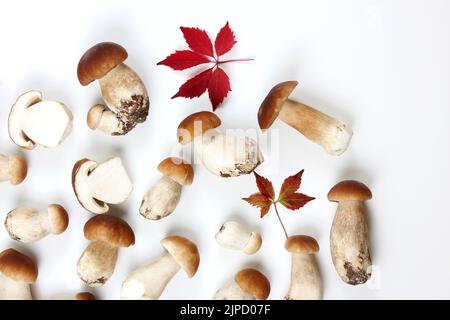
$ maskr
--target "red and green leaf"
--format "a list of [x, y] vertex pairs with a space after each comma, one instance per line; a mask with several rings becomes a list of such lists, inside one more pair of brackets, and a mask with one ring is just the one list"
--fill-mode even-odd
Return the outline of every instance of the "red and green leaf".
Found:
[[294, 193], [299, 189], [301, 185], [301, 181], [304, 170], [302, 170], [296, 174], [285, 179], [281, 187], [280, 191], [279, 198], [283, 198], [286, 195]]
[[261, 219], [262, 218], [268, 213], [273, 202], [272, 201], [269, 197], [261, 193], [256, 193], [247, 198], [245, 198], [241, 199], [247, 202], [253, 206], [260, 208]]
[[260, 175], [254, 171], [254, 174], [256, 179], [256, 183], [260, 193], [266, 196], [273, 201], [275, 198], [275, 193], [273, 185], [271, 181], [270, 181], [266, 178]]
[[293, 210], [297, 210], [301, 208], [309, 202], [315, 199], [315, 198], [306, 195], [301, 193], [292, 193], [286, 195], [282, 198], [279, 199], [279, 203], [280, 203], [285, 207], [288, 209]]

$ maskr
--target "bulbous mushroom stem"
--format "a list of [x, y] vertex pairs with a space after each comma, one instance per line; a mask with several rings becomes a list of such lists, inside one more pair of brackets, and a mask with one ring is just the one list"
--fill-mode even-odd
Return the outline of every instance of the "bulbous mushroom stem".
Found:
[[32, 300], [32, 296], [30, 288], [30, 284], [24, 282], [18, 281], [13, 280], [0, 273], [0, 300]]
[[217, 291], [213, 297], [214, 300], [255, 300], [257, 299], [254, 295], [249, 292], [243, 290], [237, 283], [234, 279], [230, 281], [227, 284]]
[[340, 201], [332, 225], [330, 239], [330, 247], [333, 262], [338, 273], [344, 282], [354, 285], [365, 283], [371, 277], [371, 261], [369, 249], [368, 224], [364, 203], [361, 201], [352, 200], [350, 201]]
[[316, 259], [314, 254], [298, 253], [292, 253], [292, 258], [291, 281], [289, 290], [286, 296], [286, 300], [322, 300], [322, 282]]
[[77, 264], [78, 275], [89, 287], [97, 287], [102, 285], [110, 278], [114, 271], [118, 253], [118, 248], [104, 241], [92, 241], [87, 247], [82, 254]]
[[141, 215], [150, 220], [158, 220], [171, 214], [175, 209], [181, 197], [182, 185], [167, 176], [163, 176], [146, 194], [143, 199], [139, 210]]
[[346, 151], [351, 140], [353, 133], [350, 127], [344, 123], [325, 114], [313, 108], [301, 103], [288, 99], [287, 99], [283, 105], [279, 114], [279, 119], [294, 128], [305, 136], [305, 137], [318, 144], [330, 154], [333, 155], [339, 155]]
[[122, 285], [121, 298], [124, 299], [132, 299], [155, 300], [160, 297], [166, 286], [176, 273], [180, 270], [180, 266], [170, 254], [168, 252], [157, 261], [151, 264], [141, 267], [130, 273]]
[[260, 249], [262, 241], [261, 237], [258, 233], [254, 232], [249, 232], [240, 224], [233, 221], [225, 222], [217, 233], [215, 237], [218, 244], [225, 248], [233, 250], [238, 250], [250, 255], [256, 253]]
[[107, 109], [104, 105], [98, 104], [90, 109], [87, 116], [87, 123], [90, 129], [95, 130], [97, 129], [107, 134], [111, 134], [115, 132], [119, 132], [121, 129], [121, 124], [119, 120], [116, 115], [111, 111]]

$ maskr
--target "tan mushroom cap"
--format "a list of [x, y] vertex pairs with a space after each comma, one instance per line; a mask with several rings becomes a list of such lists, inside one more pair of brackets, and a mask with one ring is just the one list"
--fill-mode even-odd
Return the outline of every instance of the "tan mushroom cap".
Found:
[[272, 88], [268, 94], [265, 98], [260, 107], [258, 113], [258, 120], [261, 130], [265, 130], [269, 128], [277, 118], [285, 101], [287, 100], [289, 96], [298, 84], [298, 81], [287, 81], [278, 84]]
[[38, 270], [36, 264], [27, 256], [11, 248], [7, 249], [0, 253], [0, 273], [4, 274], [9, 278], [15, 281], [29, 283], [33, 283], [36, 281], [38, 274]]
[[52, 204], [48, 206], [48, 211], [52, 232], [56, 234], [59, 234], [63, 232], [67, 229], [69, 222], [69, 218], [67, 212], [61, 205], [57, 204]]
[[92, 294], [88, 292], [80, 292], [75, 295], [75, 300], [96, 300], [96, 297]]
[[135, 236], [133, 231], [129, 225], [123, 220], [119, 218], [109, 215], [101, 214], [93, 217], [85, 224], [84, 228], [84, 232], [85, 238], [91, 241], [102, 241], [118, 247], [128, 247], [135, 243]]
[[193, 181], [194, 173], [192, 165], [183, 161], [182, 159], [174, 157], [169, 157], [162, 161], [158, 166], [158, 170], [164, 175], [169, 177], [173, 180], [182, 185], [191, 185]]
[[13, 155], [9, 157], [9, 169], [11, 178], [10, 179], [11, 184], [16, 185], [21, 183], [25, 178], [27, 174], [27, 163], [26, 161], [23, 157], [19, 156]]
[[294, 253], [298, 253], [311, 254], [319, 251], [319, 245], [316, 240], [312, 237], [304, 235], [295, 235], [297, 236], [292, 236], [287, 239], [285, 243], [285, 249], [289, 252]]
[[[213, 113], [206, 111], [196, 113], [192, 114], [186, 118], [179, 124], [177, 132], [178, 140], [180, 144], [185, 144], [189, 143], [197, 136], [201, 135], [207, 131], [214, 128], [221, 126], [221, 121], [219, 117]], [[198, 133], [197, 131], [196, 129], [200, 129]]]
[[369, 188], [364, 184], [358, 181], [352, 180], [346, 180], [338, 183], [329, 191], [328, 196], [328, 200], [336, 202], [343, 201], [363, 201], [372, 199], [372, 194]]
[[77, 73], [80, 84], [85, 86], [94, 81], [102, 78], [110, 71], [127, 59], [128, 55], [126, 50], [121, 46], [112, 42], [103, 42], [95, 45], [86, 51], [79, 61]]
[[262, 273], [255, 269], [248, 268], [240, 271], [235, 275], [235, 280], [241, 289], [251, 294], [258, 299], [263, 300], [267, 299], [270, 293], [270, 283], [268, 279]]
[[161, 239], [161, 244], [169, 253], [180, 266], [187, 274], [189, 278], [192, 278], [195, 274], [198, 268], [200, 261], [200, 257], [197, 246], [190, 240], [180, 236], [169, 236], [162, 240]]

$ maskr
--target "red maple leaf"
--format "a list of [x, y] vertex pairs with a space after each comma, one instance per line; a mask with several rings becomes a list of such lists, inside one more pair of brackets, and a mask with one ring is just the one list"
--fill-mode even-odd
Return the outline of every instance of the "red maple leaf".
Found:
[[176, 51], [157, 64], [167, 66], [175, 70], [184, 70], [196, 66], [207, 64], [213, 64], [213, 66], [190, 79], [183, 84], [178, 91], [172, 98], [182, 97], [191, 99], [200, 96], [207, 90], [214, 111], [224, 101], [231, 89], [230, 80], [226, 72], [219, 66], [226, 63], [241, 61], [249, 61], [254, 59], [242, 59], [220, 60], [220, 57], [230, 51], [236, 43], [235, 36], [228, 22], [221, 29], [217, 35], [213, 46], [212, 42], [206, 31], [196, 28], [180, 27], [187, 44], [191, 50], [184, 50]]

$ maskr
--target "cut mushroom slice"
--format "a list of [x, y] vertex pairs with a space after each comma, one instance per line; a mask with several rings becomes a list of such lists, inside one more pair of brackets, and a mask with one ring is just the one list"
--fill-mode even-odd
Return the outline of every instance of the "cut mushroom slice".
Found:
[[244, 226], [237, 222], [233, 221], [228, 221], [222, 225], [220, 229], [217, 233], [215, 238], [219, 245], [223, 247], [228, 249], [241, 251], [245, 253], [250, 255], [256, 253], [260, 248], [262, 243], [262, 239], [260, 235], [256, 232], [250, 232], [246, 230]]
[[184, 144], [193, 142], [193, 147], [197, 155], [207, 169], [214, 174], [221, 177], [234, 177], [253, 172], [264, 160], [262, 154], [256, 141], [248, 137], [228, 134], [226, 135], [214, 129], [221, 125], [221, 121], [214, 113], [205, 111], [192, 114], [186, 118], [180, 123], [177, 133], [179, 143]]
[[235, 275], [234, 279], [229, 282], [223, 287], [216, 292], [213, 298], [216, 300], [266, 300], [270, 293], [270, 283], [266, 276], [257, 270], [252, 268], [248, 268], [240, 271]]
[[66, 210], [61, 206], [57, 204], [53, 204], [48, 206], [47, 212], [41, 212], [34, 208], [22, 207], [14, 209], [8, 213], [5, 222], [5, 227], [11, 239], [25, 243], [33, 243], [43, 238], [49, 234], [62, 234], [67, 228], [69, 220]]
[[109, 209], [108, 204], [119, 204], [125, 202], [131, 193], [133, 188], [132, 184], [120, 158], [115, 157], [101, 163], [98, 163], [92, 160], [86, 159], [79, 160], [74, 166], [72, 174], [72, 183], [74, 191], [81, 205], [87, 210], [93, 213], [98, 214], [106, 213]]
[[137, 124], [142, 123], [146, 120], [149, 110], [149, 100], [146, 88], [139, 76], [129, 67], [123, 63], [127, 59], [128, 55], [125, 49], [120, 45], [110, 42], [104, 42], [98, 44], [87, 50], [79, 61], [77, 73], [80, 84], [85, 86], [98, 79], [105, 105], [96, 105], [91, 108], [88, 114], [87, 119], [88, 126], [93, 130], [98, 129], [107, 134], [114, 135], [124, 135], [131, 131]]
[[55, 147], [62, 143], [66, 137], [70, 134], [72, 127], [72, 113], [63, 103], [55, 101], [42, 101], [42, 93], [38, 91], [30, 91], [20, 96], [13, 106], [9, 115], [8, 126], [9, 134], [14, 143], [25, 149], [31, 150], [37, 145], [49, 148]]
[[298, 83], [297, 81], [286, 81], [279, 84], [272, 88], [261, 105], [258, 114], [259, 127], [263, 130], [270, 128], [274, 121], [278, 118], [298, 131], [310, 140], [320, 145], [327, 152], [332, 155], [339, 155], [345, 152], [351, 140], [353, 133], [351, 129], [348, 125], [304, 104], [288, 99], [289, 95], [294, 90]]
[[164, 160], [159, 164], [158, 169], [164, 176], [147, 192], [143, 199], [139, 210], [141, 215], [146, 218], [152, 220], [159, 220], [171, 214], [175, 209], [180, 199], [183, 185], [188, 185], [192, 184], [194, 172], [192, 166], [181, 159], [172, 157]]
[[23, 157], [15, 155], [7, 156], [0, 154], [0, 182], [5, 181], [9, 181], [13, 185], [17, 185], [21, 183], [25, 178], [27, 174], [27, 162]]

